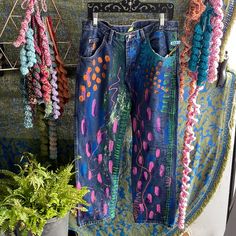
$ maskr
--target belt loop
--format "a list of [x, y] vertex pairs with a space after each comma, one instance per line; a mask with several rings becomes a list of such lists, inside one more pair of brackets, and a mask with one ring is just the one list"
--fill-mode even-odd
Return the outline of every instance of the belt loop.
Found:
[[110, 30], [110, 32], [108, 38], [108, 44], [111, 44], [112, 42], [113, 37], [114, 33], [114, 30]]
[[146, 36], [144, 30], [145, 29], [140, 29], [140, 34], [143, 41], [146, 40]]

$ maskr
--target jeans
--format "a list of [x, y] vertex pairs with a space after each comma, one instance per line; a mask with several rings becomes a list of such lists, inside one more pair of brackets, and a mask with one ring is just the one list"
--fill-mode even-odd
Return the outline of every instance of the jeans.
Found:
[[160, 25], [158, 21], [139, 21], [127, 26], [113, 26], [100, 20], [97, 26], [93, 26], [92, 21], [85, 21], [83, 25], [79, 56], [80, 60], [77, 70], [75, 117], [75, 137], [76, 181], [78, 190], [82, 186], [87, 186], [90, 191], [85, 198], [90, 205], [87, 212], [78, 212], [78, 225], [83, 225], [95, 223], [105, 219], [114, 218], [118, 192], [120, 163], [120, 159], [124, 137], [128, 122], [132, 121], [132, 168], [130, 172], [132, 176], [133, 213], [135, 222], [140, 223], [158, 223], [170, 226], [174, 224], [177, 205], [176, 190], [177, 132], [178, 100], [178, 80], [177, 76], [178, 58], [178, 51], [176, 44], [178, 37], [178, 23], [174, 21], [165, 22], [164, 26]]

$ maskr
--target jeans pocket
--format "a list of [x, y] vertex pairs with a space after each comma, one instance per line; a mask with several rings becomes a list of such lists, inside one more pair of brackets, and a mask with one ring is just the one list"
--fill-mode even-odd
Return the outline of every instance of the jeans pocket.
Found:
[[106, 44], [106, 36], [101, 33], [95, 30], [91, 30], [87, 31], [84, 31], [81, 38], [80, 45], [80, 58], [83, 59], [92, 59], [97, 56], [102, 49], [103, 49]]
[[162, 61], [175, 57], [175, 53], [172, 53], [172, 50], [175, 48], [171, 45], [171, 41], [176, 41], [177, 39], [177, 33], [173, 31], [155, 31], [148, 35], [147, 40], [147, 44], [149, 48], [149, 49], [154, 55], [155, 56], [159, 57]]

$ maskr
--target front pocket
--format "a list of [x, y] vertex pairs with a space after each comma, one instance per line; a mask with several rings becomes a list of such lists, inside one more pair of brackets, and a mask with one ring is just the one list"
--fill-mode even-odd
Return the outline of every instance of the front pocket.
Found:
[[81, 40], [80, 53], [80, 58], [85, 59], [92, 59], [98, 55], [102, 50], [105, 47], [106, 43], [106, 38], [104, 35], [103, 37], [89, 38], [86, 40]]
[[177, 41], [177, 32], [171, 31], [166, 31], [168, 32], [162, 31], [156, 31], [152, 33], [147, 37], [147, 44], [149, 49], [152, 54], [158, 57], [163, 61], [174, 57], [176, 52], [175, 50], [175, 46], [172, 46], [171, 43], [173, 41]]

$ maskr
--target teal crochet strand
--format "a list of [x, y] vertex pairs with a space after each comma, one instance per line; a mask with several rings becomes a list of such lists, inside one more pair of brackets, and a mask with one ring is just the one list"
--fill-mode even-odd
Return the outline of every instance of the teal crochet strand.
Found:
[[193, 72], [198, 72], [198, 76], [197, 85], [200, 86], [205, 82], [207, 78], [207, 74], [209, 58], [210, 49], [210, 45], [212, 34], [212, 27], [210, 21], [211, 18], [213, 14], [213, 8], [209, 5], [208, 5], [205, 11], [202, 15], [200, 21], [195, 27], [194, 34], [192, 42], [192, 50], [189, 62], [189, 69]]

